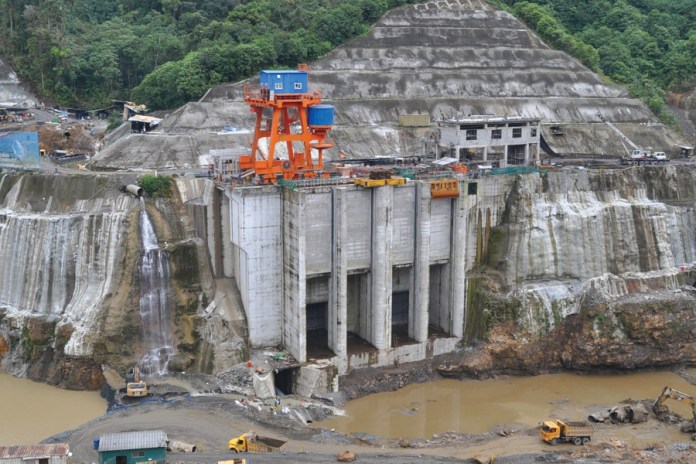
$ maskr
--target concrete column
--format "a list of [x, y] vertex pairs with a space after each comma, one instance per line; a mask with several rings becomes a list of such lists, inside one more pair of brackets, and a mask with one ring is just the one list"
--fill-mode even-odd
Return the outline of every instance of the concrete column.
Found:
[[525, 145], [525, 163], [523, 164], [527, 165], [529, 164], [530, 156], [530, 145], [531, 144], [527, 143]]
[[369, 322], [370, 326], [370, 342], [378, 349], [382, 351], [391, 347], [392, 280], [392, 242], [393, 220], [393, 186], [383, 186], [372, 189], [372, 245], [371, 268], [371, 302]]
[[283, 257], [283, 346], [300, 362], [306, 362], [306, 356], [306, 232], [305, 195], [301, 192], [282, 188], [283, 202], [283, 233], [282, 237]]
[[465, 288], [466, 268], [466, 236], [467, 216], [465, 196], [461, 193], [466, 185], [460, 182], [460, 196], [453, 201], [452, 216], [453, 216], [451, 252], [450, 261], [450, 286], [451, 324], [448, 332], [453, 336], [461, 338], [464, 332], [464, 316], [466, 300]]
[[537, 164], [540, 164], [540, 149], [541, 151], [540, 144], [541, 134], [539, 129], [538, 134], [538, 139], [536, 143], [536, 150], [535, 157]]
[[504, 147], [504, 152], [502, 160], [500, 164], [500, 168], [508, 166], [507, 165], [508, 150], [508, 146], [507, 143]]
[[412, 274], [411, 296], [409, 318], [409, 337], [419, 342], [427, 342], [429, 321], [430, 277], [430, 235], [431, 213], [430, 207], [431, 201], [430, 186], [429, 182], [417, 182], [415, 198], [415, 227], [414, 262]]
[[332, 240], [332, 270], [330, 280], [329, 305], [328, 312], [328, 344], [339, 359], [338, 366], [339, 375], [345, 374], [348, 366], [347, 353], [347, 255], [343, 241], [348, 239], [347, 226], [348, 222], [347, 211], [348, 200], [345, 189], [335, 188], [332, 192], [333, 209]]
[[488, 148], [486, 147], [484, 147], [483, 157], [483, 161], [486, 162], [488, 159]]

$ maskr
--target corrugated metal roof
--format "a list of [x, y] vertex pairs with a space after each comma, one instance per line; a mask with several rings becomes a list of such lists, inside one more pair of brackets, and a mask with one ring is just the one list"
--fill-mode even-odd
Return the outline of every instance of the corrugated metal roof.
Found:
[[33, 458], [56, 456], [66, 456], [69, 451], [69, 445], [64, 443], [60, 443], [58, 444], [49, 444], [10, 446], [0, 447], [0, 459]]
[[161, 430], [147, 430], [145, 431], [139, 431], [116, 433], [104, 435], [99, 438], [99, 444], [98, 451], [130, 450], [154, 448], [166, 448], [167, 437], [165, 432]]

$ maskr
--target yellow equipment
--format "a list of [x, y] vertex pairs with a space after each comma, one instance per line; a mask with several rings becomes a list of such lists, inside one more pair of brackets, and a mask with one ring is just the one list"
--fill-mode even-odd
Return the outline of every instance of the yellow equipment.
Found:
[[540, 426], [540, 434], [542, 439], [553, 446], [557, 445], [560, 442], [571, 442], [577, 445], [583, 445], [590, 442], [593, 431], [592, 426], [585, 422], [564, 422], [560, 420], [554, 421], [544, 421]]
[[228, 441], [228, 449], [237, 453], [242, 452], [256, 453], [263, 452], [275, 452], [280, 451], [281, 447], [286, 443], [285, 441], [268, 437], [260, 436], [253, 432], [249, 432]]
[[147, 383], [140, 379], [138, 365], [132, 367], [127, 375], [126, 392], [126, 397], [144, 397], [148, 395], [148, 390]]
[[669, 408], [664, 404], [667, 399], [673, 399], [678, 401], [682, 401], [690, 405], [692, 410], [693, 418], [691, 429], [687, 428], [682, 428], [682, 431], [687, 432], [691, 432], [696, 431], [696, 401], [692, 396], [677, 390], [673, 389], [668, 386], [665, 386], [662, 392], [652, 405], [652, 409], [656, 416], [669, 412]]

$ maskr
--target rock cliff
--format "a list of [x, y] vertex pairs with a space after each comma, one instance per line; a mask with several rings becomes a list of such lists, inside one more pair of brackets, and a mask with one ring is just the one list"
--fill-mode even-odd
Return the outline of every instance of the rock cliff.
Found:
[[[480, 194], [478, 209], [473, 212], [470, 246], [477, 250], [468, 282], [467, 333], [470, 339], [486, 339], [489, 343], [442, 368], [450, 375], [508, 372], [540, 372], [562, 368], [581, 370], [647, 368], [666, 365], [695, 363], [696, 357], [693, 342], [696, 332], [696, 196], [694, 190], [695, 173], [691, 169], [672, 167], [607, 171], [567, 171], [514, 177], [495, 182]], [[500, 182], [507, 184], [507, 189], [498, 190]], [[487, 216], [490, 220], [478, 220], [476, 216]]]
[[[98, 388], [103, 381], [101, 363], [107, 364], [123, 372], [142, 356], [143, 344], [140, 328], [137, 260], [141, 250], [137, 219], [142, 203], [133, 196], [120, 192], [120, 186], [136, 181], [130, 176], [17, 176], [3, 175], [0, 180], [0, 364], [4, 371], [71, 388]], [[202, 312], [214, 295], [207, 253], [196, 237], [178, 193], [169, 200], [147, 200], [147, 207], [161, 244], [169, 251], [175, 297], [175, 307], [173, 313], [177, 354], [171, 363], [175, 370], [191, 369], [209, 372], [214, 369], [213, 341], [204, 336], [220, 323], [215, 316]], [[226, 335], [221, 333], [214, 342], [224, 343]]]

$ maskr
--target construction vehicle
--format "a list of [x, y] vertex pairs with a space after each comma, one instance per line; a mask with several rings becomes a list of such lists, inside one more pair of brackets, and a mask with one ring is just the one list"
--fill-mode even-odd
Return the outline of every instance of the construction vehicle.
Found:
[[560, 420], [554, 421], [544, 421], [540, 426], [540, 433], [542, 440], [554, 446], [562, 442], [571, 442], [577, 445], [584, 445], [590, 442], [594, 429], [588, 422], [564, 422]]
[[280, 451], [283, 446], [287, 442], [282, 440], [258, 435], [254, 432], [248, 432], [244, 434], [232, 439], [228, 443], [228, 449], [237, 453], [246, 452], [252, 453], [269, 452], [275, 452]]
[[667, 399], [673, 399], [678, 401], [687, 403], [691, 407], [693, 418], [692, 422], [687, 425], [689, 426], [682, 427], [682, 432], [696, 432], [696, 401], [692, 396], [667, 386], [666, 385], [661, 393], [652, 405], [652, 411], [658, 418], [670, 412], [665, 403]]
[[134, 365], [129, 371], [126, 378], [126, 397], [144, 397], [148, 395], [148, 387], [146, 382], [140, 378], [139, 369], [137, 365]]
[[[664, 152], [657, 152], [653, 153], [649, 150], [644, 149], [640, 147], [632, 141], [624, 134], [612, 123], [605, 118], [599, 111], [596, 115], [621, 138], [622, 144], [627, 154], [621, 159], [621, 163], [625, 165], [661, 164], [664, 163], [669, 162], [669, 159]], [[627, 148], [626, 144], [632, 147], [632, 152]]]
[[16, 118], [14, 114], [9, 111], [5, 108], [0, 108], [0, 122], [15, 122]]
[[[259, 182], [265, 184], [276, 183], [279, 178], [286, 180], [328, 177], [328, 173], [324, 172], [323, 151], [334, 146], [326, 140], [327, 132], [333, 127], [334, 109], [332, 105], [320, 104], [322, 100], [320, 91], [309, 88], [308, 66], [301, 64], [298, 70], [261, 70], [258, 85], [247, 85], [244, 89], [244, 99], [256, 115], [256, 120], [253, 140], [251, 144], [251, 154], [240, 156], [240, 168], [254, 174]], [[287, 151], [287, 159], [280, 159], [275, 152], [278, 143], [284, 143]], [[268, 139], [267, 153], [263, 153], [259, 143], [263, 139]]]

